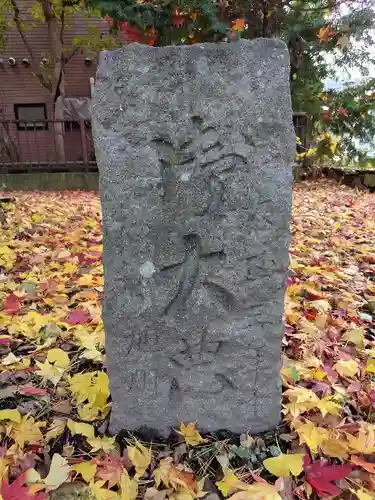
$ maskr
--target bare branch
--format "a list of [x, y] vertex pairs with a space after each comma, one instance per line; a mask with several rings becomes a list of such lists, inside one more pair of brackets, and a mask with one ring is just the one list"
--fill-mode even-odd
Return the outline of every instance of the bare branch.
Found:
[[37, 77], [40, 82], [47, 90], [51, 91], [51, 85], [49, 81], [45, 79], [42, 73], [40, 72], [38, 63], [35, 60], [32, 49], [28, 41], [22, 26], [20, 15], [20, 10], [15, 0], [11, 0], [11, 4], [13, 8], [13, 19], [18, 32], [28, 53], [30, 57], [30, 63], [33, 74]]
[[29, 54], [31, 59], [33, 59], [33, 53], [30, 44], [29, 44], [22, 27], [22, 23], [20, 17], [20, 11], [18, 6], [15, 0], [11, 0], [11, 2], [13, 9], [13, 13], [14, 13], [13, 17], [17, 30], [20, 35], [23, 42]]
[[75, 47], [73, 51], [66, 57], [65, 58], [65, 64], [68, 64], [74, 56], [80, 49], [80, 47]]

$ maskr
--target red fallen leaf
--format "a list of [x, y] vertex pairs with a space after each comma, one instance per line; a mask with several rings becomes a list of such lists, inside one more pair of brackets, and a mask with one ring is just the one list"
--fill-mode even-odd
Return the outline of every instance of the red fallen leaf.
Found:
[[124, 469], [124, 462], [123, 458], [114, 453], [109, 455], [104, 455], [96, 457], [93, 462], [97, 464], [98, 468], [96, 476], [104, 481], [108, 481], [108, 488], [112, 487], [119, 482], [121, 474]]
[[82, 253], [77, 253], [73, 255], [78, 258], [78, 261], [81, 266], [88, 266], [94, 263], [99, 261], [101, 259], [101, 255], [100, 254], [96, 257], [92, 255], [86, 255]]
[[21, 308], [21, 304], [20, 300], [17, 296], [13, 294], [9, 294], [5, 299], [3, 305], [4, 311], [10, 314], [17, 314]]
[[69, 313], [65, 320], [65, 322], [71, 325], [85, 324], [90, 322], [91, 321], [91, 317], [89, 313], [81, 309], [75, 309]]
[[303, 316], [310, 321], [314, 321], [316, 319], [318, 312], [315, 308], [313, 308], [307, 311], [304, 311]]
[[307, 482], [314, 488], [318, 495], [323, 497], [329, 495], [336, 496], [342, 492], [332, 481], [346, 477], [354, 468], [350, 465], [326, 465], [321, 460], [311, 461], [310, 457], [307, 454], [304, 458], [304, 469]]
[[59, 283], [57, 280], [49, 279], [47, 282], [43, 283], [40, 284], [40, 291], [52, 294], [56, 292], [58, 287]]
[[6, 481], [2, 481], [1, 486], [1, 495], [3, 500], [29, 500], [32, 498], [35, 500], [43, 500], [47, 499], [48, 494], [44, 493], [30, 494], [30, 486], [23, 486], [26, 479], [27, 472], [23, 472], [14, 482], [10, 484]]
[[33, 395], [44, 396], [48, 394], [48, 392], [44, 389], [31, 386], [28, 386], [24, 385], [19, 387], [18, 391], [23, 394], [29, 395]]

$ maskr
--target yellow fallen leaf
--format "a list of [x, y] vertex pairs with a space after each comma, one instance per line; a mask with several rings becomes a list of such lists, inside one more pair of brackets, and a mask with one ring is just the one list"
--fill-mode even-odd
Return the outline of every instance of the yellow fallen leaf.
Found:
[[141, 442], [136, 441], [134, 446], [127, 446], [128, 456], [130, 460], [136, 469], [136, 477], [142, 477], [151, 463], [152, 456], [150, 448], [147, 448], [140, 443]]
[[311, 373], [311, 378], [315, 380], [320, 381], [327, 377], [327, 373], [320, 369], [316, 369], [318, 370], [312, 370]]
[[103, 488], [105, 481], [99, 480], [101, 481], [94, 482], [94, 481], [90, 482], [90, 489], [94, 499], [97, 500], [122, 500], [119, 495], [115, 492], [107, 488]]
[[30, 359], [25, 357], [21, 358], [22, 357], [16, 357], [13, 353], [9, 353], [1, 362], [2, 365], [11, 367], [12, 371], [13, 370], [28, 368], [30, 365]]
[[102, 362], [104, 359], [104, 357], [102, 353], [95, 348], [90, 348], [92, 349], [86, 349], [80, 354], [79, 358], [89, 359], [98, 362]]
[[303, 467], [303, 459], [306, 454], [285, 454], [281, 453], [279, 456], [275, 457], [268, 458], [263, 461], [263, 464], [268, 471], [272, 474], [278, 477], [287, 477], [291, 474], [297, 476], [302, 473]]
[[57, 348], [53, 349], [52, 349], [48, 352], [47, 357], [48, 361], [55, 366], [62, 368], [66, 368], [69, 367], [70, 363], [69, 357], [67, 353], [61, 349]]
[[291, 413], [294, 418], [298, 417], [300, 414], [310, 410], [311, 409], [316, 407], [320, 400], [316, 394], [312, 390], [301, 387], [295, 387], [284, 392], [284, 396], [289, 398], [290, 402], [284, 405], [286, 411]]
[[13, 410], [0, 410], [0, 420], [10, 420], [13, 422], [20, 423], [21, 421], [21, 415], [19, 411], [15, 409], [11, 409]]
[[138, 493], [138, 482], [136, 478], [132, 479], [130, 478], [128, 473], [125, 468], [121, 474], [120, 481], [120, 492], [121, 490], [120, 496], [121, 500], [136, 500]]
[[375, 497], [374, 495], [370, 494], [370, 492], [363, 489], [356, 490], [352, 488], [350, 488], [350, 491], [354, 494], [356, 495], [359, 500], [373, 500]]
[[[98, 372], [79, 373], [69, 378], [70, 389], [75, 397], [79, 407], [87, 401], [88, 405], [85, 410], [78, 408], [79, 416], [84, 420], [93, 420], [97, 417], [99, 412], [104, 413], [108, 412], [108, 406], [107, 402], [109, 395], [109, 381], [106, 372]], [[82, 416], [86, 413], [86, 417]]]
[[160, 460], [159, 466], [155, 469], [154, 473], [155, 483], [158, 488], [162, 483], [169, 488], [170, 484], [169, 477], [170, 470], [172, 466], [172, 459], [169, 457], [164, 459]]
[[92, 405], [88, 404], [84, 405], [82, 405], [77, 407], [77, 412], [80, 419], [84, 421], [89, 421], [89, 422], [93, 421], [97, 419], [99, 415], [99, 409], [97, 408], [92, 407]]
[[279, 494], [275, 486], [268, 484], [264, 483], [255, 484], [249, 485], [246, 491], [242, 491], [238, 492], [231, 496], [228, 500], [282, 500], [282, 498]]
[[45, 488], [50, 491], [58, 488], [62, 484], [66, 482], [69, 477], [70, 472], [71, 468], [68, 464], [67, 459], [56, 453], [52, 457], [49, 473], [43, 480], [39, 473], [34, 469], [28, 469], [26, 477], [28, 482], [33, 483], [33, 491], [34, 493], [41, 489]]
[[318, 312], [323, 313], [327, 313], [331, 308], [331, 307], [330, 303], [326, 300], [321, 299], [319, 300], [315, 300], [310, 302], [309, 305], [310, 306], [315, 308]]
[[375, 358], [368, 358], [366, 363], [365, 372], [371, 373], [375, 373]]
[[104, 437], [100, 438], [88, 438], [87, 440], [88, 444], [92, 447], [91, 453], [93, 453], [100, 450], [105, 451], [103, 452], [108, 453], [115, 448], [115, 438], [107, 437]]
[[369, 427], [359, 429], [357, 437], [347, 433], [346, 437], [349, 443], [349, 447], [350, 447], [352, 451], [361, 453], [366, 454], [370, 454], [375, 453], [375, 433], [373, 428]]
[[63, 249], [65, 250], [62, 250], [58, 253], [57, 258], [58, 259], [63, 259], [67, 258], [71, 256], [71, 254], [69, 250]]
[[36, 364], [38, 368], [35, 373], [38, 375], [43, 377], [43, 379], [48, 380], [55, 385], [60, 381], [64, 373], [65, 369], [54, 365], [50, 364], [48, 360], [43, 363], [36, 361]]
[[196, 428], [196, 423], [190, 423], [186, 425], [183, 423], [181, 423], [180, 428], [180, 430], [176, 432], [183, 437], [186, 443], [187, 444], [193, 446], [199, 445], [201, 443], [205, 441], [200, 434]]
[[365, 331], [363, 327], [359, 327], [357, 328], [353, 328], [348, 330], [343, 334], [342, 339], [347, 342], [349, 342], [357, 346], [358, 347], [364, 347], [365, 335]]
[[76, 422], [70, 419], [67, 422], [67, 426], [73, 435], [78, 434], [84, 436], [88, 438], [95, 438], [95, 431], [93, 426], [89, 424]]
[[56, 438], [62, 434], [65, 429], [66, 425], [66, 420], [64, 419], [54, 419], [51, 424], [45, 436], [45, 438], [47, 442], [51, 440]]
[[342, 459], [346, 459], [348, 455], [349, 449], [348, 443], [344, 440], [342, 435], [335, 430], [330, 429], [326, 438], [320, 445], [321, 449], [326, 456], [338, 458]]
[[337, 362], [333, 365], [333, 368], [343, 377], [352, 377], [356, 375], [358, 371], [358, 362], [353, 359], [349, 360], [341, 360]]
[[30, 444], [35, 444], [39, 443], [43, 440], [43, 436], [40, 429], [46, 426], [46, 422], [35, 422], [35, 418], [28, 414], [25, 414], [21, 419], [20, 423], [16, 423], [11, 426], [10, 431], [10, 437], [15, 440], [19, 447], [23, 449], [26, 441]]
[[239, 480], [235, 474], [232, 470], [228, 470], [224, 477], [221, 481], [216, 482], [216, 486], [226, 498], [230, 492], [235, 489], [242, 490], [247, 490], [250, 485]]
[[300, 444], [307, 444], [307, 445], [313, 453], [317, 453], [318, 449], [320, 445], [325, 442], [329, 434], [327, 429], [319, 427], [317, 427], [312, 421], [308, 421], [304, 423], [299, 422], [295, 424], [295, 429], [299, 437]]
[[122, 500], [119, 494], [111, 490], [108, 490], [106, 487], [102, 488], [106, 481], [97, 481], [96, 483], [92, 482], [92, 485], [90, 482], [90, 488], [93, 494], [93, 497], [97, 500]]
[[97, 464], [96, 464], [91, 461], [85, 461], [85, 462], [77, 464], [72, 466], [72, 470], [80, 474], [86, 483], [90, 483], [93, 479], [95, 475], [97, 468]]
[[55, 453], [52, 458], [50, 469], [48, 475], [44, 478], [43, 482], [48, 486], [48, 489], [56, 489], [62, 484], [67, 481], [71, 469], [66, 459], [60, 455]]
[[334, 415], [339, 415], [342, 410], [342, 407], [337, 403], [333, 401], [332, 401], [331, 397], [326, 397], [322, 399], [316, 404], [316, 407], [320, 409], [321, 412], [323, 417], [328, 413]]

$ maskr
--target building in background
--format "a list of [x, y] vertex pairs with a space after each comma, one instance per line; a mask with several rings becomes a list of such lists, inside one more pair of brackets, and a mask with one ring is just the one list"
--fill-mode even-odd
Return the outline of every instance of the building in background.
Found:
[[[30, 24], [25, 22], [25, 31], [26, 45], [17, 29], [7, 30], [5, 48], [0, 54], [0, 166], [10, 164], [27, 162], [52, 165], [88, 161], [94, 156], [89, 122], [90, 78], [94, 77], [96, 69], [96, 55], [89, 57], [82, 50], [73, 47], [73, 38], [87, 34], [88, 26], [96, 26], [106, 35], [108, 31], [107, 24], [100, 20], [89, 20], [81, 14], [75, 15], [64, 32], [64, 46], [66, 50], [66, 58], [64, 83], [65, 96], [61, 105], [63, 112], [60, 118], [67, 121], [63, 124], [54, 122], [54, 100], [52, 94], [33, 73], [36, 67], [47, 74], [48, 54], [52, 51], [46, 23], [35, 23], [27, 11], [35, 1], [27, 0], [19, 3], [22, 17], [30, 20]], [[63, 151], [58, 151], [59, 147], [57, 134], [60, 130], [63, 135]]]

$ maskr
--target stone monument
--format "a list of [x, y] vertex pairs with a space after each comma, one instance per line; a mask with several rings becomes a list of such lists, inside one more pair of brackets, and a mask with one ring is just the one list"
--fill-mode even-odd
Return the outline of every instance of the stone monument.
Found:
[[284, 292], [290, 234], [292, 167], [295, 151], [289, 83], [289, 55], [284, 43], [273, 39], [259, 39], [254, 41], [154, 48], [134, 43], [101, 55], [92, 103], [93, 129], [100, 176], [100, 188], [103, 213], [105, 286], [103, 314], [106, 336], [107, 358], [113, 404], [110, 430], [150, 428], [165, 436], [181, 422], [197, 421], [201, 432], [228, 429], [234, 432], [259, 432], [276, 426], [280, 418], [281, 383], [279, 378]]

